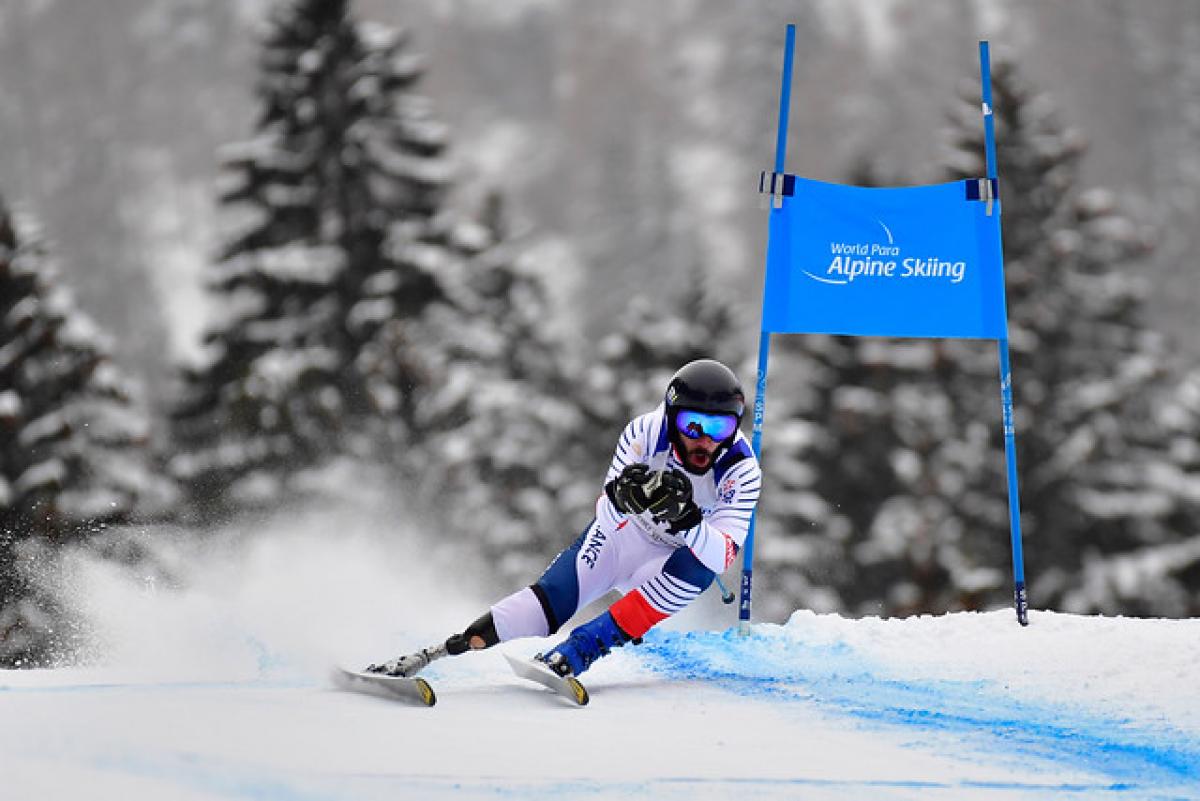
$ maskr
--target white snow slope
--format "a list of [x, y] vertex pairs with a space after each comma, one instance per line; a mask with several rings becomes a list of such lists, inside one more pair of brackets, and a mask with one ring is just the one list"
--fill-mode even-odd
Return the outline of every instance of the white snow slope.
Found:
[[189, 567], [189, 581], [175, 590], [155, 589], [121, 568], [81, 559], [68, 571], [76, 602], [97, 628], [99, 662], [88, 667], [0, 672], [0, 799], [334, 800], [587, 798], [704, 799], [1200, 799], [1200, 621], [1101, 619], [1034, 611], [1028, 628], [1018, 626], [1011, 611], [891, 620], [854, 620], [799, 611], [784, 625], [756, 624], [746, 637], [732, 629], [732, 610], [706, 598], [695, 613], [600, 661], [585, 676], [593, 701], [582, 709], [512, 675], [498, 650], [531, 655], [550, 641], [527, 640], [437, 663], [427, 671], [440, 696], [436, 707], [424, 708], [333, 690], [324, 676], [334, 660], [356, 665], [434, 641], [474, 618], [487, 602], [470, 596], [471, 576], [443, 574], [440, 581], [407, 563], [408, 548], [387, 546], [343, 520], [337, 529], [309, 525], [305, 534], [280, 525], [254, 538], [198, 547], [175, 544], [168, 556]]

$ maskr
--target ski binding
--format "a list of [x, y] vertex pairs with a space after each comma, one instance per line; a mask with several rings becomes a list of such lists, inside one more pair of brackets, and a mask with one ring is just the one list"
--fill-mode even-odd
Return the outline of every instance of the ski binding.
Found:
[[537, 659], [520, 659], [507, 654], [503, 654], [515, 674], [520, 677], [540, 684], [561, 696], [580, 706], [588, 705], [589, 696], [585, 687], [573, 676], [563, 677], [558, 675], [545, 664]]
[[353, 671], [338, 667], [333, 670], [332, 679], [335, 686], [343, 690], [363, 693], [391, 700], [399, 700], [417, 703], [429, 707], [436, 703], [436, 696], [432, 688], [425, 679], [418, 677], [401, 677], [382, 674]]

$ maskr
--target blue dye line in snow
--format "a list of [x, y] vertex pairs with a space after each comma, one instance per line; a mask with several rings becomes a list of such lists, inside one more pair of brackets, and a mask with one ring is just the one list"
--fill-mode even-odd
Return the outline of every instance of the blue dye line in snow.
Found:
[[[1105, 783], [937, 781], [840, 780], [836, 779], [672, 776], [607, 781], [590, 778], [547, 780], [514, 780], [509, 777], [473, 775], [458, 781], [444, 776], [402, 776], [403, 798], [439, 798], [450, 792], [458, 799], [518, 799], [528, 801], [592, 798], [601, 799], [649, 799], [653, 801], [694, 801], [698, 798], [735, 798], [744, 800], [788, 798], [867, 799], [871, 801], [925, 799], [952, 801], [963, 798], [1021, 799], [1025, 801], [1067, 801], [1194, 801], [1197, 797], [1186, 788], [1174, 792]], [[397, 776], [356, 776], [343, 779], [341, 786], [354, 801], [391, 798], [388, 794]]]
[[1194, 784], [1200, 781], [1200, 740], [1177, 731], [1152, 731], [1071, 706], [1026, 701], [987, 681], [905, 680], [884, 676], [878, 667], [844, 643], [816, 644], [760, 635], [741, 636], [732, 629], [726, 632], [651, 632], [638, 651], [650, 668], [670, 676], [709, 681], [746, 696], [768, 696], [813, 704], [824, 711], [849, 716], [873, 725], [904, 727], [907, 731], [949, 734], [992, 755], [1011, 754], [1015, 763], [1029, 758], [1085, 770], [1112, 781], [1111, 790], [1129, 786]]

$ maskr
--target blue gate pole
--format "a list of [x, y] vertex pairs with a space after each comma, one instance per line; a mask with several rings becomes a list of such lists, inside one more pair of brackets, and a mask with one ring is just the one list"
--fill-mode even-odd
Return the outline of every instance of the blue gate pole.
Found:
[[[1009, 342], [1006, 334], [998, 342], [1003, 434], [1004, 438], [1014, 582], [1014, 601], [1018, 621], [1023, 626], [1028, 625], [1028, 605], [1025, 582], [1023, 548], [1021, 531], [1013, 404], [1013, 383], [1010, 363]], [[996, 186], [997, 175], [989, 47], [988, 41], [980, 41], [979, 46], [981, 74], [987, 177], [991, 185]]]
[[[786, 30], [786, 37], [782, 72], [780, 100], [774, 170], [780, 177], [785, 171], [786, 150], [795, 34], [795, 25], [788, 24]], [[760, 328], [760, 333], [752, 441], [752, 449], [761, 464], [763, 422], [764, 418], [770, 339], [770, 332]], [[743, 634], [748, 631], [751, 615], [754, 538], [758, 513], [757, 506], [752, 514], [743, 548], [743, 566], [740, 590], [739, 615], [739, 627]], [[782, 214], [782, 207], [777, 208], [772, 198], [771, 215]], [[768, 235], [768, 265], [770, 244]]]

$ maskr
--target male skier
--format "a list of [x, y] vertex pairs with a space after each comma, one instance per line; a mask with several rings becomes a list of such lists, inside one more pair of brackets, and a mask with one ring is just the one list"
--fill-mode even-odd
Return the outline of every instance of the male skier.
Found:
[[502, 599], [460, 633], [450, 636], [445, 642], [368, 668], [369, 672], [410, 677], [438, 658], [486, 648], [517, 637], [552, 635], [582, 607], [614, 588], [624, 594], [603, 613], [574, 629], [566, 639], [539, 658], [560, 676], [577, 676], [610, 650], [642, 636], [653, 626], [686, 607], [731, 565], [744, 542], [761, 487], [761, 472], [755, 456], [738, 427], [746, 407], [741, 383], [727, 366], [709, 359], [687, 363], [671, 378], [662, 405], [628, 423], [619, 441], [593, 519], [573, 544], [561, 552], [535, 583]]

